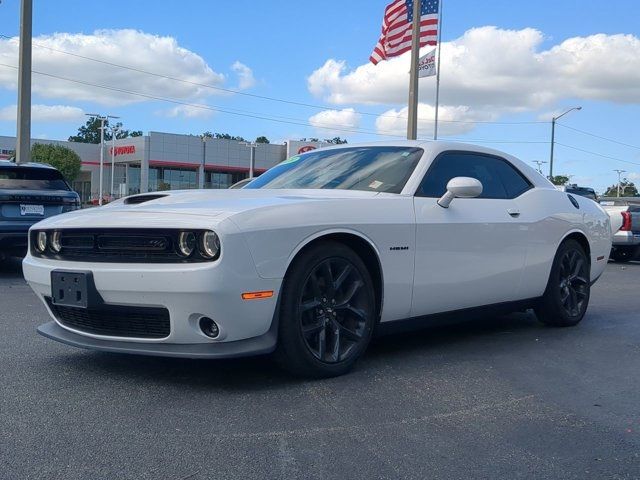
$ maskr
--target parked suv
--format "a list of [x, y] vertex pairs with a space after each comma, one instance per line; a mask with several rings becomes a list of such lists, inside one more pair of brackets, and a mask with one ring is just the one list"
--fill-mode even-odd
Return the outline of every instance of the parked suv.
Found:
[[80, 202], [78, 194], [72, 190], [58, 170], [46, 164], [34, 163], [18, 164], [5, 160], [0, 160], [0, 258], [13, 255], [22, 255], [26, 254], [28, 230], [31, 226], [42, 219], [79, 208]]

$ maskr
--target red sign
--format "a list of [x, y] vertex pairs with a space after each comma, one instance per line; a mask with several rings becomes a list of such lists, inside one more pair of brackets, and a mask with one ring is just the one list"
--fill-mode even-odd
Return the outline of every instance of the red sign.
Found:
[[300, 147], [297, 153], [300, 154], [316, 149], [316, 147], [311, 145]]
[[[119, 146], [115, 147], [115, 156], [124, 155], [135, 154], [135, 148], [134, 144], [129, 146]], [[112, 155], [113, 153], [113, 148], [112, 146], [109, 150], [109, 154]]]

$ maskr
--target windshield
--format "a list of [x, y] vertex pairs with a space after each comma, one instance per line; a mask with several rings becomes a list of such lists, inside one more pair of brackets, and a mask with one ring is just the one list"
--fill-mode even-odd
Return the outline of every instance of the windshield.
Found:
[[291, 157], [266, 172], [243, 188], [247, 189], [334, 189], [357, 190], [400, 193], [413, 172], [423, 153], [421, 148], [409, 147], [377, 146], [375, 147], [354, 147], [324, 150], [319, 150]]
[[0, 169], [0, 189], [25, 190], [70, 190], [68, 185], [59, 171], [53, 169], [36, 167], [32, 168], [26, 167], [4, 167]]

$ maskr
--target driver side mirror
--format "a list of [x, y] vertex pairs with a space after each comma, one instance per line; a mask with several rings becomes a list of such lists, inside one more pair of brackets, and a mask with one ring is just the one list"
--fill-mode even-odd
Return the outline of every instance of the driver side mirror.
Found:
[[480, 181], [474, 178], [468, 177], [456, 177], [447, 182], [447, 190], [443, 196], [436, 202], [443, 208], [448, 208], [454, 198], [475, 198], [482, 194], [483, 187]]

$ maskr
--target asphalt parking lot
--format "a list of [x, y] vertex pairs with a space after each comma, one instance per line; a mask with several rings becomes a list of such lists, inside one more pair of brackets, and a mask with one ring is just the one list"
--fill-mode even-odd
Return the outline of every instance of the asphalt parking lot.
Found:
[[229, 361], [198, 361], [113, 355], [79, 350], [44, 339], [35, 333], [36, 326], [48, 320], [45, 311], [22, 279], [18, 262], [0, 265], [0, 479], [103, 479], [395, 478], [506, 478], [640, 478], [640, 263], [610, 264], [601, 280], [593, 287], [591, 305], [583, 322], [576, 328], [554, 329], [539, 325], [532, 314], [518, 314], [378, 339], [351, 375], [323, 381], [303, 381], [289, 377], [263, 358]]

